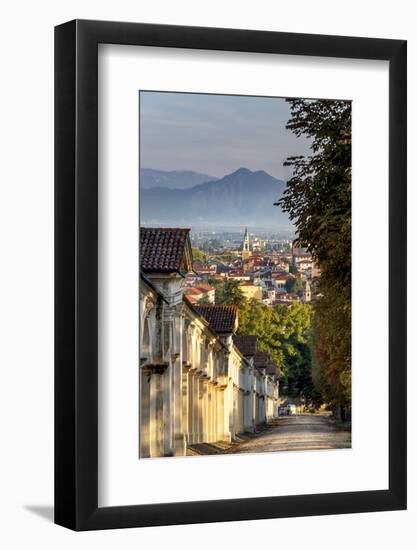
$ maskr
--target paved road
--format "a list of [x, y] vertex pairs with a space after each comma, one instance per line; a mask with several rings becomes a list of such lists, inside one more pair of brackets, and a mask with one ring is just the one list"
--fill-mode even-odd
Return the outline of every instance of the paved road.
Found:
[[279, 418], [261, 432], [257, 434], [252, 435], [247, 439], [234, 444], [225, 452], [230, 453], [255, 453], [267, 451], [284, 451], [305, 450], [326, 449], [347, 448], [351, 448], [351, 437], [349, 432], [343, 431], [338, 431], [332, 423], [326, 416], [311, 414], [304, 414]]

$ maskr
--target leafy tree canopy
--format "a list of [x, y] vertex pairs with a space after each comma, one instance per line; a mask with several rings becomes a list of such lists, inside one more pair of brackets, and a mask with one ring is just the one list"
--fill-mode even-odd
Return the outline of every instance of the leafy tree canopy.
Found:
[[292, 278], [287, 280], [285, 284], [285, 288], [288, 293], [296, 293], [299, 295], [301, 295], [303, 291], [303, 285], [302, 281], [300, 277], [295, 277], [297, 278]]
[[351, 152], [351, 102], [345, 101], [290, 99], [291, 117], [286, 127], [297, 135], [310, 137], [312, 154], [308, 157], [298, 156], [289, 157], [285, 165], [293, 168], [293, 176], [288, 182], [283, 196], [277, 203], [289, 216], [296, 226], [298, 237], [296, 244], [307, 248], [319, 265], [321, 274], [317, 289], [319, 296], [316, 302], [313, 329], [313, 357], [314, 361], [313, 376], [317, 389], [323, 393], [327, 400], [335, 405], [350, 406], [351, 366]]
[[310, 343], [313, 311], [309, 304], [293, 303], [291, 307], [280, 305], [271, 307], [263, 304], [253, 298], [244, 304], [239, 311], [239, 334], [257, 335], [258, 350], [268, 351], [269, 355], [278, 365], [282, 374], [282, 379], [289, 395], [303, 397], [311, 401], [319, 402], [320, 396], [314, 387], [311, 375], [311, 362]]
[[192, 250], [193, 260], [199, 262], [206, 262], [208, 258], [206, 254], [197, 248], [193, 247], [192, 246]]
[[239, 307], [243, 307], [246, 301], [246, 299], [239, 285], [238, 281], [230, 279], [216, 284], [216, 296], [215, 298], [216, 304], [233, 304]]

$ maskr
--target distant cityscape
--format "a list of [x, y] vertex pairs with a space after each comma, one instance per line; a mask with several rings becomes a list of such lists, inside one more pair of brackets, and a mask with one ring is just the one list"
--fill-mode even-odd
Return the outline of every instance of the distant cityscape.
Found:
[[268, 306], [281, 305], [291, 306], [294, 302], [308, 303], [314, 300], [316, 285], [320, 272], [308, 251], [293, 246], [293, 240], [282, 234], [261, 230], [252, 232], [248, 227], [239, 232], [223, 231], [216, 232], [200, 231], [191, 232], [190, 236], [194, 254], [193, 273], [186, 276], [183, 282], [184, 293], [191, 303], [207, 302], [215, 303], [216, 283], [227, 280], [238, 281], [240, 289], [247, 300], [254, 299]]

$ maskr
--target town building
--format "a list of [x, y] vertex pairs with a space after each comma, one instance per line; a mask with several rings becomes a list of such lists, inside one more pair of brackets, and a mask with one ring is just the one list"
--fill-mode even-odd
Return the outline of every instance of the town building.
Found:
[[259, 301], [262, 301], [262, 294], [263, 296], [262, 288], [261, 286], [252, 284], [250, 283], [242, 283], [239, 287], [239, 288], [242, 292], [244, 296], [247, 300], [255, 299]]
[[309, 280], [307, 279], [305, 282], [303, 290], [303, 301], [304, 303], [308, 303], [311, 302], [312, 296], [311, 289], [311, 285]]
[[243, 240], [242, 251], [242, 259], [245, 260], [249, 259], [252, 254], [251, 253], [250, 248], [250, 244], [249, 235], [247, 227], [246, 226]]
[[217, 272], [217, 268], [216, 264], [211, 264], [199, 262], [193, 262], [193, 270], [199, 277], [203, 278], [215, 276]]
[[272, 274], [272, 278], [271, 278], [273, 286], [278, 290], [283, 290], [286, 288], [286, 284], [289, 279], [294, 279], [294, 275], [291, 274], [283, 271], [281, 271]]
[[213, 286], [203, 283], [197, 283], [192, 286], [188, 286], [184, 287], [184, 294], [188, 299], [192, 303], [197, 303], [202, 301], [214, 304], [215, 302], [215, 289]]
[[192, 269], [192, 253], [188, 229], [154, 228], [140, 228], [140, 269], [139, 292], [140, 334], [139, 346], [140, 390], [140, 421], [139, 438], [140, 457], [184, 456], [193, 445], [223, 441], [231, 441], [240, 433], [254, 430], [257, 426], [277, 416], [279, 403], [279, 372], [269, 358], [256, 359], [256, 336], [235, 336], [238, 329], [238, 313], [235, 305], [193, 304], [185, 296], [182, 281]]

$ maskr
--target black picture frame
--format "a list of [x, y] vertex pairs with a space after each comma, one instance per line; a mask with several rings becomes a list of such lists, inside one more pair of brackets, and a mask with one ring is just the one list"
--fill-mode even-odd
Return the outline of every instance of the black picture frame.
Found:
[[[55, 523], [76, 530], [86, 530], [272, 518], [406, 509], [406, 111], [406, 41], [214, 28], [206, 28], [79, 20], [74, 20], [55, 27]], [[113, 507], [98, 507], [98, 351], [97, 347], [98, 319], [98, 44], [136, 45], [376, 60], [387, 60], [389, 64], [389, 417], [389, 488], [385, 490], [238, 499]]]

